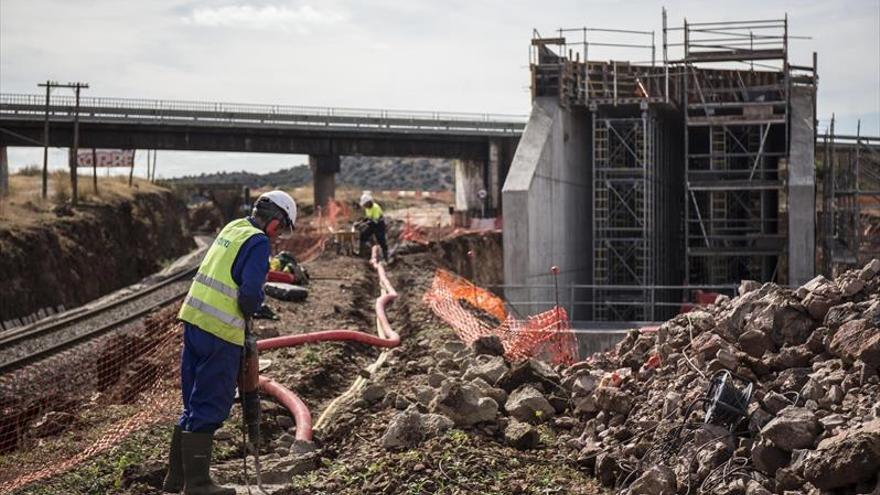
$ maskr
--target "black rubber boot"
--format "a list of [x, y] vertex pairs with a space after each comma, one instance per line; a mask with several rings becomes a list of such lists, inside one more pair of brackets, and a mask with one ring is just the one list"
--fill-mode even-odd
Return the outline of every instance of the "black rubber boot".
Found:
[[215, 484], [210, 475], [210, 469], [213, 438], [213, 433], [182, 432], [181, 441], [184, 475], [184, 495], [235, 495], [235, 489], [227, 488]]
[[183, 465], [181, 447], [181, 438], [182, 428], [175, 425], [172, 437], [169, 451], [168, 470], [162, 486], [163, 493], [178, 493], [183, 489], [184, 479]]

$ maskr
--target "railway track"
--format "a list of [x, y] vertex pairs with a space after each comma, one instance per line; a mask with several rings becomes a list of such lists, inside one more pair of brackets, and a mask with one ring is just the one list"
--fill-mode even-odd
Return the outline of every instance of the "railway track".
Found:
[[164, 280], [133, 293], [94, 308], [49, 322], [42, 325], [38, 323], [0, 333], [0, 376], [113, 330], [129, 325], [158, 308], [168, 305], [180, 299], [186, 294], [196, 267], [190, 267], [181, 270]]

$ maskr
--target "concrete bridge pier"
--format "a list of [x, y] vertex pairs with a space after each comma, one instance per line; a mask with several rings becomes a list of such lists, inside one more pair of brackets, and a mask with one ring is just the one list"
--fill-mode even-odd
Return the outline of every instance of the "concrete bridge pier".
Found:
[[329, 200], [335, 199], [335, 176], [340, 170], [340, 159], [339, 155], [330, 154], [326, 155], [309, 155], [309, 164], [313, 177], [314, 204], [325, 209]]

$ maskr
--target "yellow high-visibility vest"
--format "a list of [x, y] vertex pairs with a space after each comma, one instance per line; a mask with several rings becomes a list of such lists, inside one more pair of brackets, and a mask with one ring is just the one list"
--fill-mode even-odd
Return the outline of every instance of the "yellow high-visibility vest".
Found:
[[377, 221], [383, 216], [383, 211], [381, 207], [377, 203], [373, 202], [372, 206], [369, 208], [364, 208], [364, 214], [366, 218], [370, 220]]
[[226, 341], [240, 346], [244, 345], [245, 318], [238, 305], [238, 294], [239, 286], [232, 277], [232, 268], [237, 255], [242, 246], [249, 238], [263, 232], [251, 224], [245, 217], [231, 222], [224, 227], [212, 244], [201, 264], [177, 317]]

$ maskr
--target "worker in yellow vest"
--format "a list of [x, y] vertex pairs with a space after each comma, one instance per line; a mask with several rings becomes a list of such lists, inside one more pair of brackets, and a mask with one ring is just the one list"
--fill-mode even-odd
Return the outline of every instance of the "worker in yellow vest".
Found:
[[216, 485], [209, 475], [214, 433], [228, 416], [235, 397], [235, 391], [249, 319], [260, 307], [263, 301], [262, 288], [269, 269], [270, 240], [284, 231], [293, 231], [297, 213], [295, 201], [284, 191], [271, 191], [260, 196], [255, 203], [250, 216], [232, 221], [222, 229], [205, 255], [178, 315], [184, 323], [184, 345], [181, 357], [181, 381], [183, 411], [172, 437], [169, 456], [169, 469], [163, 484], [163, 492], [177, 493], [183, 490], [186, 495], [234, 495], [235, 490]]
[[374, 201], [370, 192], [365, 191], [360, 198], [359, 202], [364, 211], [364, 221], [365, 226], [360, 235], [360, 240], [361, 252], [363, 253], [371, 237], [375, 236], [377, 242], [382, 250], [384, 260], [388, 262], [388, 251], [386, 239], [386, 225], [382, 208]]

